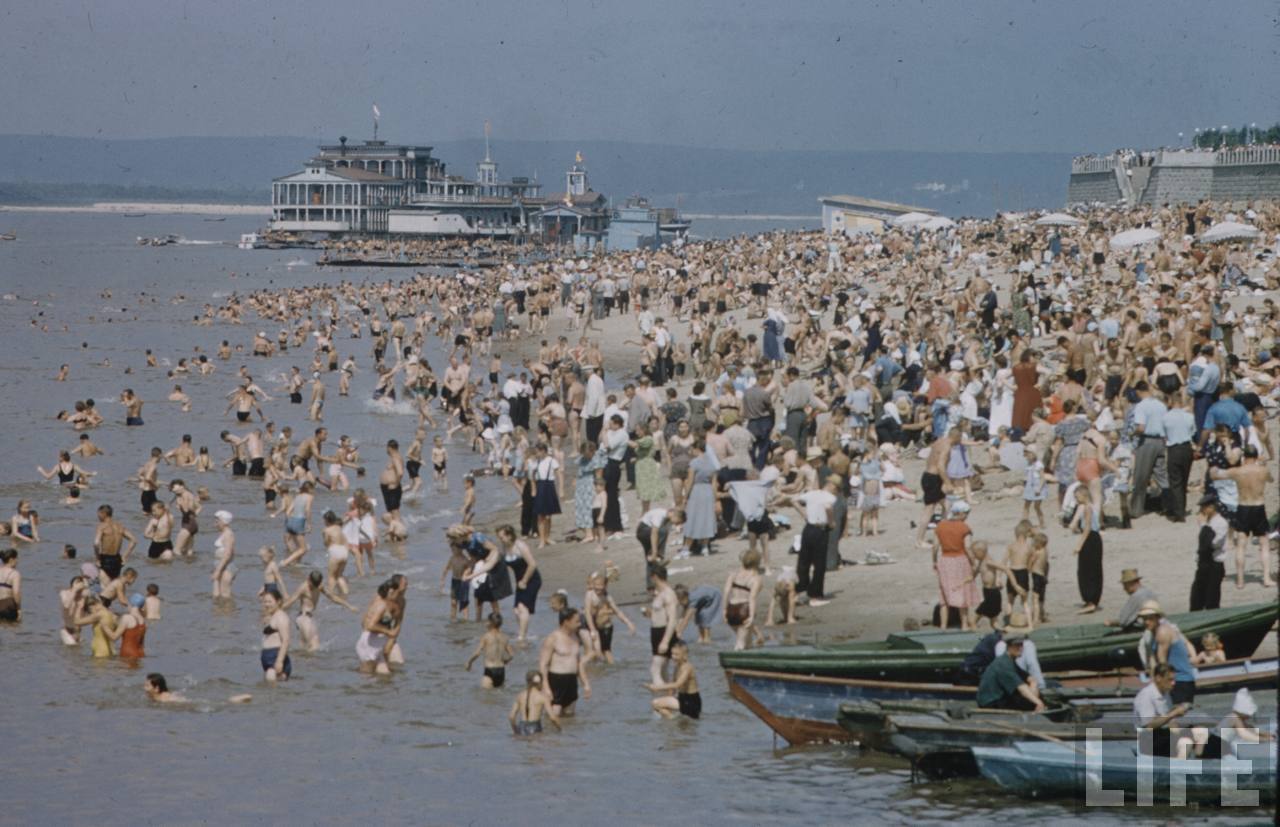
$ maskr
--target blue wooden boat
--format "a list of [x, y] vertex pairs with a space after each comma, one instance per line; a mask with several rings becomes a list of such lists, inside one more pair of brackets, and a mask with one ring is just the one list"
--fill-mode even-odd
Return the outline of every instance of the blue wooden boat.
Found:
[[[919, 683], [817, 676], [743, 669], [725, 669], [730, 694], [791, 745], [855, 740], [837, 723], [841, 704], [860, 700], [897, 701], [924, 699], [974, 702], [977, 687], [947, 683]], [[1104, 706], [1113, 701], [1127, 706], [1132, 695], [1145, 684], [1145, 676], [1132, 668], [1100, 673], [1071, 672], [1048, 675], [1061, 685], [1056, 691], [1064, 701]], [[1256, 689], [1274, 688], [1280, 676], [1280, 658], [1243, 659], [1200, 668], [1197, 680], [1198, 693], [1226, 693], [1245, 687]]]
[[[980, 774], [1004, 788], [1028, 797], [1072, 797], [1087, 805], [1100, 805], [1107, 793], [1130, 807], [1155, 801], [1174, 804], [1197, 802], [1232, 807], [1265, 805], [1275, 800], [1277, 754], [1275, 741], [1240, 747], [1237, 755], [1219, 760], [1180, 760], [1140, 755], [1135, 741], [1102, 741], [1089, 744], [1039, 741], [1022, 741], [1006, 747], [971, 747]], [[1144, 801], [1138, 787], [1149, 789], [1150, 798]], [[1223, 798], [1227, 796], [1242, 796], [1243, 800]], [[1224, 780], [1231, 793], [1223, 792]]]

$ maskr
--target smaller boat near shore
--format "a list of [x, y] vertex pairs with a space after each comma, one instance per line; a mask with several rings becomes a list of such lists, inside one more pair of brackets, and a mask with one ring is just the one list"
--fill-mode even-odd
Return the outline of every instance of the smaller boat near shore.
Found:
[[1028, 740], [1001, 747], [973, 746], [971, 751], [982, 776], [1004, 788], [1029, 798], [1068, 797], [1099, 804], [1106, 795], [1117, 804], [1145, 804], [1154, 801], [1178, 804], [1189, 802], [1215, 803], [1227, 806], [1255, 806], [1275, 802], [1277, 753], [1275, 741], [1239, 746], [1237, 754], [1213, 760], [1182, 760], [1141, 755], [1135, 739], [1077, 743]]
[[181, 240], [181, 236], [174, 234], [167, 234], [163, 236], [153, 237], [145, 237], [139, 236], [136, 243], [140, 246], [148, 246], [157, 247], [168, 246], [176, 244]]
[[7, 233], [0, 234], [0, 241], [13, 241], [17, 240], [18, 236], [15, 232], [9, 232]]

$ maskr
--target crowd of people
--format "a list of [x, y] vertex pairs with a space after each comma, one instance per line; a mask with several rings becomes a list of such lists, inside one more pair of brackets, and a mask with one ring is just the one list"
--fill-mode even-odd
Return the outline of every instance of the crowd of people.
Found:
[[[590, 696], [592, 661], [611, 662], [614, 620], [635, 628], [608, 588], [639, 568], [626, 587], [647, 592], [654, 711], [697, 718], [702, 702], [687, 646], [724, 622], [739, 649], [760, 643], [765, 625], [794, 623], [830, 602], [829, 578], [859, 546], [868, 564], [891, 562], [880, 512], [897, 506], [917, 513], [911, 546], [931, 549], [939, 627], [1005, 627], [1015, 614], [1030, 628], [1048, 622], [1050, 521], [1074, 532], [1081, 614], [1101, 609], [1104, 537], [1147, 521], [1196, 522], [1177, 565], [1195, 568], [1190, 609], [1215, 608], [1231, 562], [1235, 588], [1273, 587], [1275, 414], [1280, 401], [1280, 328], [1277, 205], [1249, 208], [1263, 239], [1251, 245], [1201, 245], [1184, 232], [1225, 218], [1226, 206], [1086, 213], [1080, 228], [1039, 228], [1026, 216], [967, 221], [933, 233], [891, 228], [879, 236], [836, 237], [814, 232], [775, 232], [648, 251], [608, 253], [413, 275], [406, 279], [263, 288], [206, 304], [193, 321], [227, 331], [216, 353], [181, 354], [168, 400], [147, 400], [148, 418], [190, 410], [184, 383], [232, 382], [214, 458], [206, 434], [138, 459], [139, 506], [101, 505], [93, 554], [62, 593], [62, 641], [74, 647], [89, 626], [93, 656], [143, 657], [147, 625], [160, 622], [159, 588], [137, 593], [138, 569], [207, 550], [201, 516], [213, 511], [211, 592], [219, 600], [235, 589], [236, 517], [189, 480], [223, 471], [261, 488], [266, 513], [280, 521], [280, 540], [256, 550], [263, 569], [260, 663], [268, 681], [288, 680], [299, 649], [315, 649], [321, 597], [362, 617], [351, 636], [359, 669], [385, 675], [404, 662], [405, 575], [377, 576], [382, 546], [407, 543], [440, 565], [452, 617], [486, 622], [476, 649], [486, 687], [503, 687], [506, 667], [528, 641], [544, 583], [537, 555], [569, 538], [577, 577], [549, 595], [556, 628], [543, 639], [510, 714], [514, 731], [531, 734]], [[323, 423], [328, 392], [412, 406], [418, 422], [371, 457], [344, 435], [334, 441]], [[463, 482], [457, 521], [442, 538], [416, 536], [402, 512], [420, 497], [447, 497], [449, 449], [482, 454], [482, 468]], [[93, 431], [112, 432], [91, 399], [61, 414], [81, 443], [42, 475], [78, 496], [92, 479]], [[39, 542], [39, 516], [25, 500], [6, 527], [14, 546], [0, 571], [0, 618], [22, 616], [18, 552]], [[673, 583], [675, 563], [711, 554], [740, 539], [747, 545], [724, 583]], [[1160, 241], [1136, 250], [1110, 250], [1110, 235], [1140, 225], [1159, 230]], [[293, 366], [280, 388], [263, 389], [252, 359]], [[477, 486], [512, 503], [510, 517], [477, 506]], [[143, 429], [142, 398], [124, 392], [125, 426]], [[1022, 519], [1002, 523], [990, 516], [1002, 500], [1021, 502]], [[518, 624], [515, 650], [503, 630], [504, 604]], [[316, 566], [290, 589], [285, 575], [299, 565]], [[377, 582], [363, 612], [348, 598]], [[434, 339], [446, 352], [434, 367], [424, 355]], [[162, 370], [149, 352], [138, 355], [138, 370]], [[164, 676], [150, 676], [151, 692], [164, 700]], [[378, 466], [376, 490], [364, 481], [366, 463]]]

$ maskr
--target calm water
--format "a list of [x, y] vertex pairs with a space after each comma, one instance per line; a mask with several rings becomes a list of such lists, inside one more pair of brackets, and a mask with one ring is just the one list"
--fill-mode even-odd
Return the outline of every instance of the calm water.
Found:
[[[1031, 804], [979, 783], [912, 786], [904, 765], [849, 749], [813, 749], [776, 754], [769, 731], [728, 696], [711, 650], [694, 652], [706, 706], [702, 721], [657, 721], [648, 710], [646, 639], [619, 635], [619, 664], [595, 671], [592, 695], [563, 733], [521, 742], [510, 737], [505, 719], [514, 689], [485, 693], [461, 667], [480, 630], [475, 624], [447, 625], [448, 602], [435, 588], [444, 557], [439, 535], [458, 499], [429, 495], [405, 508], [414, 532], [401, 560], [380, 549], [379, 572], [405, 571], [413, 583], [403, 637], [408, 667], [387, 680], [356, 673], [357, 617], [327, 602], [318, 611], [324, 650], [313, 656], [294, 654], [295, 679], [274, 689], [263, 684], [258, 663], [257, 546], [280, 543], [280, 523], [264, 518], [259, 487], [218, 474], [185, 476], [211, 489], [194, 562], [154, 565], [134, 557], [142, 585], [155, 581], [166, 601], [164, 620], [148, 630], [144, 670], [59, 644], [57, 595], [76, 568], [59, 557], [64, 542], [91, 549], [94, 505], [109, 501], [140, 538], [136, 488], [125, 483], [152, 445], [171, 449], [185, 431], [222, 456], [216, 434], [230, 422], [221, 416], [236, 360], [207, 378], [185, 377], [196, 411], [183, 418], [164, 398], [171, 387], [163, 372], [142, 370], [143, 347], [172, 362], [198, 345], [210, 353], [223, 338], [246, 343], [252, 326], [195, 328], [188, 323], [206, 301], [269, 283], [311, 283], [340, 277], [304, 264], [310, 252], [246, 252], [211, 243], [143, 249], [133, 237], [177, 233], [194, 240], [231, 242], [258, 220], [0, 213], [0, 231], [17, 230], [20, 241], [0, 244], [1, 315], [6, 357], [0, 364], [0, 410], [10, 462], [0, 483], [4, 519], [20, 498], [30, 498], [42, 515], [42, 545], [22, 555], [26, 619], [20, 627], [0, 626], [0, 694], [6, 702], [0, 732], [8, 756], [1, 821], [258, 821], [329, 822], [364, 817], [446, 824], [635, 822], [756, 824], [782, 818], [807, 823], [1034, 819], [1043, 825], [1083, 817], [1114, 820], [1126, 814], [1078, 811], [1069, 804]], [[109, 455], [83, 463], [101, 475], [79, 510], [61, 507], [53, 484], [38, 481], [35, 465], [49, 467], [76, 436], [52, 416], [91, 395], [111, 421], [93, 435]], [[365, 371], [344, 400], [330, 387], [325, 422], [334, 437], [346, 432], [362, 445], [372, 475], [380, 467], [382, 442], [412, 437], [412, 417], [372, 413], [365, 403], [372, 380]], [[239, 570], [234, 607], [213, 607], [209, 592], [215, 508], [235, 512]], [[160, 671], [195, 703], [187, 707], [149, 705], [140, 690], [144, 671]], [[292, 363], [309, 364], [310, 354], [247, 362], [268, 393]], [[124, 428], [117, 396], [129, 386], [147, 401], [143, 428]], [[302, 409], [277, 399], [264, 408], [278, 423], [309, 431]], [[456, 443], [450, 468], [455, 489], [472, 458]], [[374, 581], [353, 579], [352, 603], [366, 606]], [[510, 666], [511, 677], [535, 665], [535, 650], [524, 650]], [[1223, 813], [1154, 811], [1164, 819], [1224, 817]], [[552, 626], [542, 606], [532, 628], [540, 639]], [[54, 333], [30, 333], [30, 320], [41, 312]], [[73, 383], [51, 381], [62, 362], [71, 363]], [[253, 692], [252, 705], [228, 706], [227, 696]], [[368, 368], [368, 339], [356, 343], [357, 360]], [[322, 491], [316, 515], [338, 499]]]

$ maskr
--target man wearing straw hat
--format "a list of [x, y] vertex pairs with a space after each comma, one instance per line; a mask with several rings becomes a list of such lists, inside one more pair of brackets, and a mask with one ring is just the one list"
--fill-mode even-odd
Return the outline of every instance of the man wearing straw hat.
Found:
[[1140, 626], [1138, 613], [1144, 603], [1148, 601], [1154, 601], [1158, 599], [1157, 595], [1150, 589], [1142, 585], [1141, 577], [1136, 569], [1132, 568], [1122, 569], [1121, 584], [1129, 596], [1122, 608], [1117, 619], [1105, 621], [1105, 625], [1118, 627], [1124, 629], [1135, 629]]

